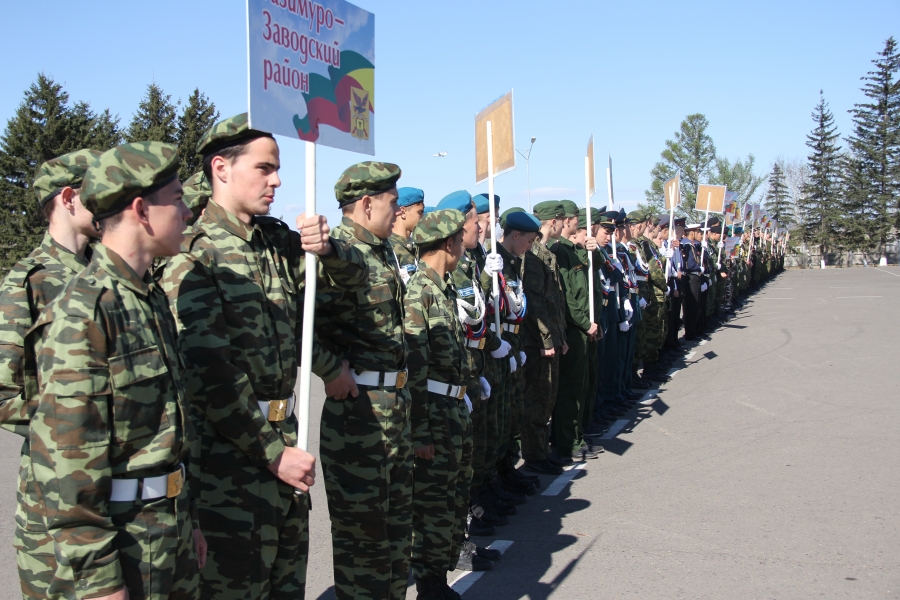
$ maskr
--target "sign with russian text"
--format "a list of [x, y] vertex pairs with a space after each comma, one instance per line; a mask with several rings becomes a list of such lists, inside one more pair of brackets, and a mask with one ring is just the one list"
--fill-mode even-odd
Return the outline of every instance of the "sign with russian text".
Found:
[[371, 155], [375, 153], [374, 138], [374, 15], [343, 0], [247, 0], [247, 35], [250, 126], [255, 129], [332, 147]]
[[476, 169], [476, 185], [488, 179], [488, 163], [486, 122], [491, 121], [492, 139], [493, 176], [495, 176], [515, 169], [516, 156], [514, 142], [513, 92], [510, 91], [490, 104], [477, 114], [475, 118], [475, 147]]

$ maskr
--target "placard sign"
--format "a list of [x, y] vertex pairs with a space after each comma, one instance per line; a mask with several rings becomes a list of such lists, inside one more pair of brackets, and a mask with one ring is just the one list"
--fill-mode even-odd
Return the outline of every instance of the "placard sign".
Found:
[[516, 168], [516, 157], [514, 137], [513, 93], [512, 90], [490, 104], [478, 113], [475, 118], [475, 135], [476, 185], [488, 179], [489, 170], [488, 165], [486, 122], [490, 121], [492, 130], [492, 142], [493, 176], [496, 176]]
[[726, 188], [726, 186], [702, 184], [698, 186], [697, 196], [694, 210], [699, 211], [706, 211], [716, 213], [723, 213]]
[[671, 211], [674, 207], [679, 206], [681, 202], [680, 185], [680, 174], [676, 174], [676, 176], [668, 180], [664, 184], [664, 189], [665, 207], [667, 211]]
[[374, 137], [375, 98], [374, 93], [374, 15], [344, 0], [247, 0], [247, 29], [249, 116], [251, 128], [332, 147], [371, 155], [375, 154]]

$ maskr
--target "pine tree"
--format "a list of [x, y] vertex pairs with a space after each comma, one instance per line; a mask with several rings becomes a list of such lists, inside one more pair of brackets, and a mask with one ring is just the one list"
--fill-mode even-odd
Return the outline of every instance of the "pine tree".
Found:
[[178, 129], [176, 106], [172, 104], [170, 95], [166, 95], [157, 84], [154, 82], [148, 85], [147, 92], [144, 99], [140, 102], [138, 111], [134, 114], [125, 137], [127, 142], [148, 141], [155, 141], [173, 144], [177, 143]]
[[38, 244], [45, 230], [45, 220], [31, 191], [35, 171], [43, 162], [60, 155], [87, 147], [104, 150], [118, 143], [121, 138], [118, 128], [118, 121], [106, 111], [97, 116], [87, 103], [80, 102], [70, 107], [69, 97], [62, 86], [43, 74], [39, 74], [36, 81], [26, 90], [22, 101], [0, 137], [0, 251], [0, 276]]
[[721, 185], [725, 185], [729, 191], [737, 193], [737, 203], [740, 208], [755, 195], [757, 190], [764, 180], [762, 176], [754, 174], [755, 158], [751, 153], [745, 160], [737, 159], [732, 163], [725, 157], [718, 157], [715, 162], [715, 171], [710, 178], [709, 183]]
[[645, 192], [646, 202], [642, 206], [662, 211], [664, 195], [663, 184], [680, 170], [681, 178], [682, 203], [677, 210], [678, 214], [698, 219], [693, 210], [696, 202], [696, 191], [699, 184], [709, 182], [711, 170], [716, 158], [716, 149], [712, 139], [706, 132], [709, 122], [703, 114], [693, 114], [687, 116], [681, 123], [679, 130], [675, 132], [674, 140], [667, 140], [665, 149], [661, 154], [662, 161], [658, 162], [651, 171], [651, 188]]
[[864, 162], [852, 154], [846, 152], [841, 158], [841, 213], [842, 217], [839, 228], [838, 246], [847, 251], [862, 251], [865, 255], [877, 250], [880, 242], [877, 236], [872, 234], [879, 230], [879, 206], [871, 199], [869, 191], [871, 186], [868, 177], [868, 169]]
[[824, 98], [824, 94], [820, 90], [820, 100], [812, 114], [815, 126], [811, 133], [807, 135], [806, 145], [812, 150], [808, 156], [809, 178], [797, 208], [801, 223], [801, 235], [806, 243], [819, 249], [823, 267], [827, 251], [837, 245], [836, 237], [841, 219], [840, 204], [840, 147], [835, 144], [839, 137], [833, 116]]
[[179, 174], [181, 181], [185, 180], [202, 169], [202, 156], [196, 152], [197, 144], [204, 133], [218, 121], [219, 114], [214, 105], [199, 89], [195, 88], [181, 114], [178, 121], [177, 141], [181, 163]]
[[900, 77], [900, 51], [892, 36], [885, 43], [885, 47], [872, 62], [876, 68], [860, 79], [864, 82], [862, 92], [869, 101], [855, 105], [850, 111], [854, 125], [853, 135], [847, 139], [851, 155], [846, 177], [849, 207], [852, 215], [862, 218], [867, 215], [871, 216], [864, 225], [868, 228], [868, 234], [883, 255], [900, 205]]
[[794, 212], [785, 178], [785, 174], [780, 164], [776, 161], [773, 165], [771, 173], [769, 177], [769, 186], [764, 201], [764, 206], [770, 215], [777, 220], [781, 227], [789, 227], [793, 223], [794, 217]]

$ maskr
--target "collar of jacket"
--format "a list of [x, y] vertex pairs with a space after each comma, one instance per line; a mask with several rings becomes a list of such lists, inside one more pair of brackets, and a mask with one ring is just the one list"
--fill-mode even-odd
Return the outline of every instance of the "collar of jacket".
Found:
[[80, 257], [70, 250], [61, 245], [47, 232], [44, 236], [41, 246], [42, 251], [62, 264], [75, 273], [78, 273], [86, 267], [90, 261], [92, 250], [90, 246], [85, 247], [85, 257]]
[[352, 231], [353, 235], [359, 240], [367, 244], [374, 246], [381, 246], [386, 244], [386, 240], [383, 239], [376, 236], [364, 227], [346, 216], [342, 218], [341, 224]]
[[148, 270], [142, 278], [127, 264], [123, 258], [114, 251], [101, 244], [96, 244], [92, 258], [92, 262], [99, 266], [112, 277], [137, 294], [144, 296], [148, 296], [154, 284]]
[[235, 215], [231, 213], [210, 199], [205, 212], [203, 218], [211, 221], [217, 224], [230, 233], [244, 240], [249, 242], [253, 234], [254, 227], [243, 222]]
[[431, 267], [423, 260], [419, 262], [418, 268], [418, 272], [422, 273], [433, 281], [446, 296], [448, 284], [447, 278], [451, 275], [449, 273], [442, 279], [435, 270]]

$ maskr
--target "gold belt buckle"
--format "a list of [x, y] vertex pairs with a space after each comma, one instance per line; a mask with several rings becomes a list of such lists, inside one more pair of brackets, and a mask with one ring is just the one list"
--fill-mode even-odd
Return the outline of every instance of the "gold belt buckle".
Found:
[[183, 466], [177, 470], [167, 475], [167, 489], [166, 498], [174, 498], [180, 495], [184, 485], [184, 477]]
[[518, 334], [520, 325], [519, 324], [515, 324], [513, 327], [513, 332], [514, 334]]
[[287, 416], [288, 399], [284, 399], [280, 400], [273, 400], [269, 402], [269, 408], [267, 418], [267, 420], [276, 422], [285, 420]]
[[478, 347], [479, 350], [483, 350], [485, 345], [486, 340], [487, 339], [483, 337], [479, 340]]
[[397, 373], [396, 389], [403, 389], [408, 380], [408, 371], [402, 370]]
[[465, 395], [466, 389], [464, 386], [460, 385], [459, 388], [460, 388], [458, 394], [456, 398], [458, 400], [463, 400], [463, 399]]

